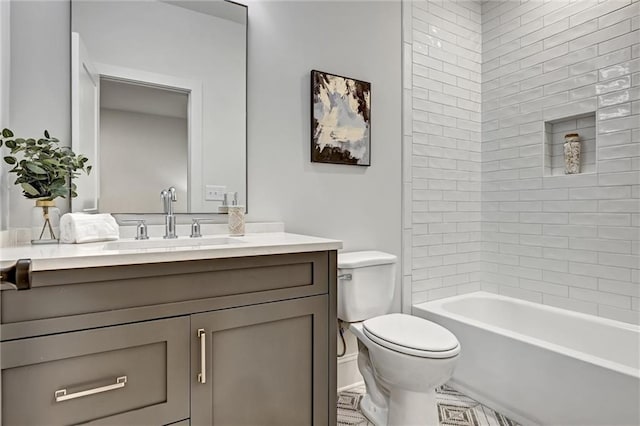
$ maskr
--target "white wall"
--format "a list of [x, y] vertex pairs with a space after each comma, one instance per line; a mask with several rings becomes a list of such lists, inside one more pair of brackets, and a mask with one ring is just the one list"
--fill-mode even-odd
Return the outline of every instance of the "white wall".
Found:
[[[250, 215], [252, 220], [282, 220], [288, 231], [343, 239], [345, 250], [377, 249], [400, 255], [401, 179], [401, 69], [400, 65], [401, 21], [399, 2], [257, 2], [249, 4], [249, 148], [249, 183]], [[370, 82], [372, 86], [372, 166], [366, 167], [310, 163], [310, 72], [313, 68]]]
[[[483, 134], [482, 153], [483, 235], [486, 266], [483, 288], [511, 296], [630, 322], [640, 322], [640, 199], [640, 3], [629, 0], [581, 0], [576, 2], [532, 0], [528, 2], [487, 2], [482, 4], [483, 42]], [[597, 172], [578, 175], [544, 177], [543, 172], [543, 122], [589, 112], [596, 112]]]
[[404, 66], [404, 170], [403, 265], [404, 309], [408, 311], [411, 303], [416, 303], [480, 289], [481, 253], [480, 191], [481, 141], [480, 135], [481, 49], [480, 6], [479, 2], [422, 0], [403, 2]]
[[[9, 125], [10, 69], [10, 3], [5, 1], [0, 3], [0, 51], [4, 53], [0, 57], [0, 130]], [[2, 159], [6, 154], [6, 147], [0, 148], [0, 234], [9, 228], [9, 187], [11, 184], [9, 179], [8, 168]]]
[[[10, 127], [19, 137], [40, 137], [46, 129], [64, 145], [70, 145], [70, 50], [69, 46], [70, 6], [68, 2], [60, 1], [12, 1], [10, 7], [11, 34], [10, 41], [11, 62], [10, 67], [10, 101], [9, 123], [1, 126]], [[24, 198], [19, 187], [13, 184], [15, 176], [9, 175], [10, 184], [8, 188], [0, 187], [0, 200], [5, 201], [8, 192], [9, 208], [9, 227], [28, 227], [30, 223], [30, 210], [34, 205], [34, 201]], [[58, 204], [62, 213], [67, 212], [67, 202], [59, 199]]]

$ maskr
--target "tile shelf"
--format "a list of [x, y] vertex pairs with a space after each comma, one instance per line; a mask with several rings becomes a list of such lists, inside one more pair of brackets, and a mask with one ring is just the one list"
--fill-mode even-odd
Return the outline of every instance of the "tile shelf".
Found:
[[587, 113], [550, 120], [544, 122], [543, 135], [543, 176], [547, 177], [556, 176], [565, 176], [564, 153], [563, 147], [564, 143], [564, 135], [568, 133], [577, 133], [580, 135], [581, 147], [580, 171], [579, 175], [588, 174], [592, 174], [597, 172], [597, 142], [596, 138], [597, 132], [597, 123], [595, 110]]

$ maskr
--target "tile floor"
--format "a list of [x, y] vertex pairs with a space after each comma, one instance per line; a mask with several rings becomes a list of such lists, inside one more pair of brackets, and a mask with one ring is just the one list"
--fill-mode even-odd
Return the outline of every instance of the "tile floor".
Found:
[[[445, 384], [436, 390], [440, 425], [455, 426], [520, 426], [516, 422], [468, 397]], [[359, 403], [365, 391], [364, 386], [341, 392], [338, 396], [338, 426], [373, 426], [359, 410]]]

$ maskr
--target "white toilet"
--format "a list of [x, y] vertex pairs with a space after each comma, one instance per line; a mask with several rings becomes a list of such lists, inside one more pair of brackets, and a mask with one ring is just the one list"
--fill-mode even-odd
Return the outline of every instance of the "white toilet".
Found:
[[454, 335], [443, 327], [424, 319], [404, 314], [389, 314], [394, 294], [396, 259], [394, 255], [376, 251], [338, 253], [338, 319], [350, 323], [349, 329], [358, 339], [359, 352], [358, 366], [366, 385], [366, 393], [361, 402], [361, 411], [376, 426], [388, 425], [401, 426], [419, 425], [438, 426], [438, 415], [434, 389], [445, 383], [452, 375], [460, 349], [459, 343]]

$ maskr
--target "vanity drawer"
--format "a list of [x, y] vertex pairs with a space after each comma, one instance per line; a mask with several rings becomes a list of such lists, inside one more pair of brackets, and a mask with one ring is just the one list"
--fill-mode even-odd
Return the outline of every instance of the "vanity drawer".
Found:
[[[183, 314], [328, 293], [329, 259], [328, 252], [305, 253], [215, 259], [136, 265], [32, 272], [32, 289], [20, 291], [5, 291], [2, 295], [1, 321], [3, 325], [22, 322], [134, 308], [173, 304], [165, 307], [155, 315], [170, 316]], [[16, 338], [11, 330], [3, 328], [3, 339]], [[125, 320], [133, 322], [139, 319], [132, 317]]]
[[117, 425], [138, 424], [166, 424], [189, 418], [189, 332], [190, 322], [188, 317], [173, 318], [7, 342], [1, 343], [2, 359], [2, 425], [60, 425], [84, 423]]

